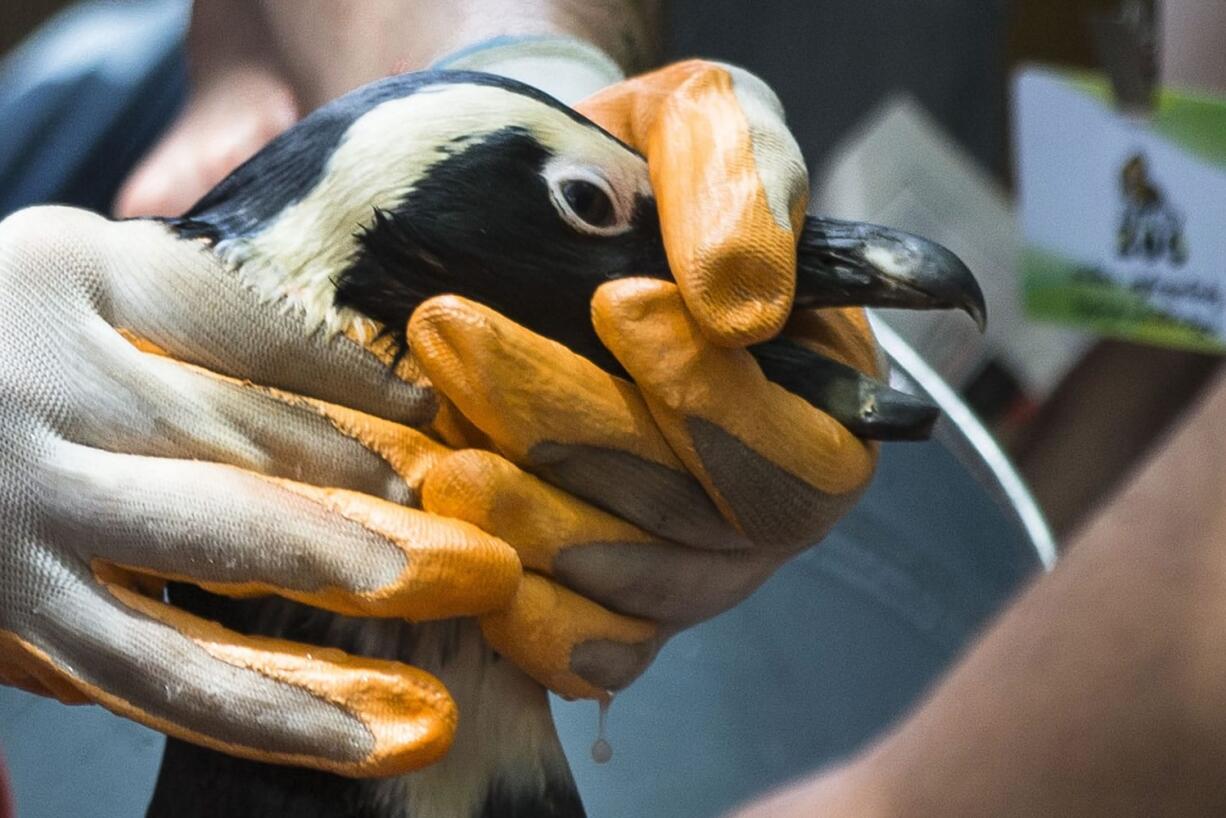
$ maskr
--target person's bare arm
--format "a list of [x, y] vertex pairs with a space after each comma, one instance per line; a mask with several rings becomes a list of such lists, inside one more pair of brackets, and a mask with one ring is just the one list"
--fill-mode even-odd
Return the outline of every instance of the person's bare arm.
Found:
[[303, 114], [352, 89], [389, 74], [420, 69], [457, 50], [499, 36], [564, 35], [583, 39], [604, 51], [629, 74], [651, 67], [658, 54], [660, 0], [306, 0], [195, 0], [186, 47], [192, 89], [187, 104], [170, 131], [127, 180], [114, 206], [117, 216], [176, 215], [184, 211], [230, 171]]
[[1226, 380], [1214, 387], [1172, 438], [1080, 536], [1058, 568], [1024, 593], [910, 718], [894, 732], [853, 762], [739, 814], [739, 818], [808, 816], [1093, 815], [1226, 814], [1226, 653], [1221, 648], [1226, 602]]
[[653, 66], [658, 36], [658, 0], [456, 0], [449, 2], [390, 0], [294, 0], [261, 0], [257, 5], [276, 37], [275, 45], [309, 109], [390, 72], [421, 69], [446, 55], [473, 44], [501, 36], [564, 35], [582, 38], [608, 53], [629, 75]]

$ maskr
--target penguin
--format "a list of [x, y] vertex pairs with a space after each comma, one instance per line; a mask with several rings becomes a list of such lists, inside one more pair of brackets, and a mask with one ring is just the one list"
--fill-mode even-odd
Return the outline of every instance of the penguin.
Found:
[[[536, 89], [496, 75], [441, 70], [389, 77], [345, 95], [304, 118], [227, 177], [182, 216], [164, 221], [181, 240], [204, 243], [219, 260], [269, 301], [300, 312], [312, 330], [391, 338], [400, 355], [408, 352], [404, 332], [413, 309], [427, 298], [448, 292], [474, 299], [620, 375], [621, 368], [596, 337], [588, 318], [592, 293], [604, 281], [627, 276], [671, 277], [645, 158], [591, 121]], [[474, 622], [413, 623], [350, 619], [278, 599], [230, 600], [183, 583], [169, 589], [171, 602], [243, 633], [277, 636], [408, 663], [436, 674], [454, 695], [462, 717], [453, 748], [443, 761], [407, 776], [355, 781], [324, 772], [249, 762], [169, 738], [148, 816], [152, 818], [291, 815], [308, 818], [581, 818], [585, 812], [552, 723], [546, 692], [485, 644]], [[851, 305], [962, 309], [983, 325], [984, 299], [969, 270], [950, 251], [921, 238], [883, 227], [808, 217], [798, 247], [797, 308]], [[880, 439], [922, 439], [936, 420], [936, 408], [785, 340], [777, 339], [750, 348], [767, 377], [802, 396], [862, 436]]]

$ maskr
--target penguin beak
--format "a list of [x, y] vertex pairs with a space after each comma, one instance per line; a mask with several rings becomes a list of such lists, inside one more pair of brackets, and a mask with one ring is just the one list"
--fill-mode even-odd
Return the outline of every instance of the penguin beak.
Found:
[[986, 307], [982, 293], [970, 270], [955, 254], [939, 244], [905, 232], [869, 224], [807, 217], [798, 248], [796, 308], [811, 308], [856, 306], [930, 310], [954, 308], [964, 311], [975, 321], [981, 332], [986, 328]]

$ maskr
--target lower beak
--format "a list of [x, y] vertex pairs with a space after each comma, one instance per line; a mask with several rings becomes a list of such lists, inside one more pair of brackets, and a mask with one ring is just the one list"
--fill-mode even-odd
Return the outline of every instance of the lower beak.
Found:
[[813, 308], [855, 306], [913, 309], [961, 309], [971, 316], [982, 332], [986, 325], [986, 307], [982, 293], [970, 270], [957, 256], [943, 246], [909, 233], [869, 224], [807, 217], [798, 248], [796, 308]]
[[834, 361], [784, 338], [750, 347], [750, 351], [769, 380], [800, 396], [812, 405], [833, 417], [854, 434], [865, 439], [903, 441], [927, 440], [939, 416], [939, 408], [923, 399], [893, 389], [841, 363]]

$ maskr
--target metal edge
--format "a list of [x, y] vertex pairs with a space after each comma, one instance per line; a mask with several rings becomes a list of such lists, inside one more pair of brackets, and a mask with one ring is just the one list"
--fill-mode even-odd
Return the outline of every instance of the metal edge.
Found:
[[973, 471], [995, 483], [997, 502], [1023, 527], [1045, 571], [1050, 571], [1057, 561], [1058, 553], [1055, 539], [1041, 511], [1023, 480], [991, 434], [948, 384], [922, 358], [909, 344], [880, 318], [868, 312], [879, 344], [892, 362], [891, 380], [903, 380], [895, 385], [907, 391], [917, 391], [938, 405], [943, 414], [933, 434]]

